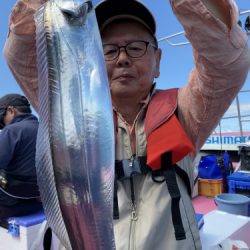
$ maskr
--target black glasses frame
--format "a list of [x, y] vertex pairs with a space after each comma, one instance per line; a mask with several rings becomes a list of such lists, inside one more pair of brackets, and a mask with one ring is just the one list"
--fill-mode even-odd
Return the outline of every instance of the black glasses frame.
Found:
[[[104, 55], [105, 61], [112, 61], [118, 58], [121, 52], [121, 48], [124, 48], [124, 50], [127, 56], [129, 56], [131, 58], [138, 58], [143, 57], [146, 53], [149, 45], [151, 45], [156, 51], [158, 48], [158, 47], [151, 43], [152, 42], [141, 40], [138, 40], [130, 42], [123, 46], [119, 46], [115, 44], [103, 44], [103, 49], [106, 46], [115, 46], [113, 47], [118, 49], [117, 50], [116, 54], [113, 58], [109, 59], [106, 59], [105, 54]], [[145, 46], [145, 50], [142, 55], [136, 56], [131, 56], [128, 51], [127, 48], [132, 44], [137, 42], [142, 42], [144, 43], [146, 47]]]

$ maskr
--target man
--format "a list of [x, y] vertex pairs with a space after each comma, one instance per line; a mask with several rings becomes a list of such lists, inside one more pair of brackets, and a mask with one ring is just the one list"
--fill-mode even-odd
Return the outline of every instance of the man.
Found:
[[[193, 170], [191, 166], [195, 155], [218, 122], [244, 83], [249, 68], [250, 58], [246, 36], [237, 24], [237, 10], [233, 0], [192, 0], [170, 1], [175, 14], [182, 24], [193, 48], [196, 67], [191, 73], [188, 84], [179, 90], [157, 91], [154, 87], [154, 79], [159, 76], [161, 53], [155, 36], [156, 27], [154, 18], [148, 9], [138, 1], [130, 0], [106, 0], [97, 5], [96, 10], [97, 18], [102, 38], [104, 53], [115, 115], [117, 136], [116, 141], [116, 175], [114, 201], [114, 228], [116, 248], [120, 250], [127, 249], [145, 250], [158, 249], [201, 249], [197, 226], [189, 193], [192, 186]], [[31, 1], [19, 0], [13, 11], [10, 20], [10, 32], [5, 48], [5, 54], [11, 69], [23, 90], [29, 97], [33, 105], [37, 109], [37, 72], [35, 64], [34, 22], [32, 13], [45, 1]], [[21, 39], [24, 34], [26, 39]], [[23, 71], [28, 72], [24, 76]]]
[[3, 129], [0, 134], [0, 219], [6, 218], [12, 216], [25, 215], [37, 211], [42, 208], [41, 203], [38, 199], [39, 195], [38, 188], [36, 182], [35, 155], [37, 131], [38, 129], [38, 120], [31, 112], [30, 104], [24, 96], [17, 94], [8, 94], [0, 98], [0, 121], [3, 125]]

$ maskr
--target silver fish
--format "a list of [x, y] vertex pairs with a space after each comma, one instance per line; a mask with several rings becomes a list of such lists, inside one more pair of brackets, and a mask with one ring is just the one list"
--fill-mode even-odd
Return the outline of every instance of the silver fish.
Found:
[[40, 123], [37, 142], [37, 153], [36, 157], [38, 182], [42, 200], [49, 225], [66, 248], [75, 250], [96, 249], [108, 250], [115, 249], [112, 214], [113, 208], [114, 162], [114, 130], [111, 100], [101, 41], [94, 10], [91, 1], [75, 0], [51, 0], [41, 7], [35, 15], [36, 25], [36, 37], [39, 97], [39, 109]]

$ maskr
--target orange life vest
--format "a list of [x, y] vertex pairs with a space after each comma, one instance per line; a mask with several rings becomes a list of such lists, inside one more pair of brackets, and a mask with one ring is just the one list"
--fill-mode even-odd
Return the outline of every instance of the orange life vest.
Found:
[[152, 98], [149, 104], [145, 120], [145, 132], [147, 139], [147, 165], [153, 170], [157, 170], [161, 168], [161, 157], [164, 153], [168, 152], [172, 152], [172, 165], [179, 161], [194, 150], [194, 147], [185, 132], [178, 120], [175, 113], [177, 106], [177, 97], [178, 89], [171, 89], [169, 90], [157, 90], [157, 91]]

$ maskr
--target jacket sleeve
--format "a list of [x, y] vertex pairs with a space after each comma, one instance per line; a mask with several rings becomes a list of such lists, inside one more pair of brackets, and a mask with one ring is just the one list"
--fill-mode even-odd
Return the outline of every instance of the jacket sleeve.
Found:
[[1, 133], [0, 136], [0, 142], [1, 140], [0, 147], [0, 169], [8, 170], [8, 167], [14, 155], [14, 150], [16, 146], [17, 139], [15, 133], [10, 133], [12, 132], [7, 129], [9, 128], [4, 128]]
[[11, 71], [20, 87], [31, 103], [37, 112], [38, 96], [37, 76], [36, 59], [35, 32], [34, 12], [47, 0], [18, 0], [13, 8], [9, 18], [9, 30], [7, 39], [4, 48], [4, 55]]
[[219, 17], [218, 13], [212, 9], [208, 9], [204, 3], [210, 1], [200, 0], [170, 0], [174, 13], [182, 24], [186, 35], [192, 46], [195, 63], [195, 67], [190, 74], [188, 84], [179, 90], [178, 97], [178, 116], [189, 137], [198, 151], [215, 127], [238, 93], [246, 79], [250, 64], [250, 54], [247, 42], [247, 35], [243, 32], [238, 24], [238, 10], [233, 0], [220, 0], [220, 8], [224, 13], [224, 17], [228, 17], [228, 22]]

